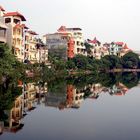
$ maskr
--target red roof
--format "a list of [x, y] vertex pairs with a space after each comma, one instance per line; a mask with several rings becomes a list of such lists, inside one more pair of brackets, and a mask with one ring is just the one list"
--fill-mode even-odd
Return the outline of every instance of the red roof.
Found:
[[4, 14], [4, 17], [13, 16], [17, 16], [21, 18], [23, 20], [21, 21], [26, 21], [25, 17], [21, 14], [18, 12], [11, 12]]
[[58, 32], [65, 32], [66, 31], [66, 27], [65, 26], [61, 26], [58, 30]]
[[99, 41], [96, 39], [96, 36], [94, 39], [89, 41], [89, 43], [95, 44]]
[[119, 45], [123, 45], [125, 43], [121, 42], [117, 42], [114, 44]]
[[0, 10], [3, 11], [5, 11], [3, 7], [1, 6], [0, 5]]
[[35, 32], [33, 31], [29, 31], [27, 32], [33, 35], [39, 35]]
[[114, 95], [121, 96], [124, 94], [120, 92], [119, 94], [119, 92]]
[[125, 49], [129, 49], [126, 43], [123, 48]]

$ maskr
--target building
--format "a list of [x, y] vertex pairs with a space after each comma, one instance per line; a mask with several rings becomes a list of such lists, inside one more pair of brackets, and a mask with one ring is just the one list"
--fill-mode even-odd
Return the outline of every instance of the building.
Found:
[[102, 49], [102, 57], [103, 57], [107, 55], [109, 55], [109, 48], [110, 44], [108, 43], [104, 43]]
[[21, 14], [18, 12], [8, 12], [3, 15], [5, 20], [5, 24], [6, 24], [8, 28], [7, 29], [7, 39], [6, 41], [10, 47], [13, 53], [17, 58], [19, 61], [23, 62], [24, 60], [24, 44], [23, 46], [24, 32], [23, 33], [25, 26], [23, 26], [23, 22], [26, 21], [25, 17]]
[[126, 43], [120, 42], [112, 42], [109, 47], [109, 54], [111, 55], [115, 55], [119, 57], [121, 57], [125, 55], [127, 53], [131, 51], [131, 49], [129, 49]]
[[126, 94], [128, 90], [128, 89], [125, 85], [121, 83], [118, 83], [114, 85], [110, 88], [109, 89], [109, 94], [112, 95], [122, 96]]
[[73, 40], [74, 45], [73, 48], [74, 46], [73, 50], [72, 50], [74, 55], [73, 56], [73, 57], [78, 54], [84, 55], [87, 56], [86, 47], [85, 49], [84, 42], [83, 33], [81, 28], [66, 28], [65, 26], [61, 26], [58, 30], [59, 33], [66, 33], [71, 36], [71, 37]]
[[58, 58], [63, 60], [67, 60], [68, 56], [68, 41], [67, 36], [62, 35], [64, 34], [59, 33], [55, 33], [53, 34], [47, 34], [43, 36], [43, 40], [46, 45], [47, 45], [49, 54], [50, 56]]
[[6, 26], [3, 16], [5, 11], [0, 5], [0, 43], [6, 43], [7, 33], [7, 26]]
[[127, 44], [124, 44], [124, 45], [120, 53], [120, 57], [122, 57], [129, 52], [132, 52], [132, 50], [128, 48]]
[[72, 58], [76, 55], [79, 54], [87, 56], [86, 49], [84, 45], [84, 41], [83, 36], [82, 29], [78, 28], [66, 28], [65, 26], [61, 26], [57, 31], [56, 33], [51, 34], [47, 34], [43, 36], [43, 41], [48, 47], [50, 55], [60, 58], [64, 60], [67, 60], [68, 58]]
[[42, 43], [42, 42], [39, 38], [38, 41], [36, 48], [38, 53], [38, 63], [50, 64], [48, 62], [48, 47]]
[[39, 57], [37, 47], [37, 42], [38, 44], [37, 38], [38, 34], [36, 32], [29, 30], [28, 29], [25, 33], [25, 47], [24, 58], [24, 62], [28, 62], [32, 63], [32, 64], [40, 62], [39, 61]]
[[103, 55], [102, 52], [103, 49], [101, 48], [103, 47], [100, 41], [97, 40], [96, 37], [92, 40], [88, 40], [88, 42], [91, 46], [90, 50], [91, 50], [90, 54], [88, 55], [96, 59], [101, 59], [102, 55]]
[[67, 85], [67, 95], [66, 108], [77, 108], [75, 109], [80, 108], [80, 106], [82, 102], [84, 99], [84, 95], [85, 95], [84, 91], [84, 87], [83, 89], [78, 89], [74, 87], [76, 86], [72, 85]]

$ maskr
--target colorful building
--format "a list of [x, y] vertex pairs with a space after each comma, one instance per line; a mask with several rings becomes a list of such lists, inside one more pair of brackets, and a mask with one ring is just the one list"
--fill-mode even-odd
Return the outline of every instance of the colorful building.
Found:
[[88, 55], [96, 59], [101, 59], [102, 55], [102, 46], [101, 42], [96, 39], [96, 37], [92, 40], [88, 40], [88, 42], [91, 46], [90, 51], [91, 49], [91, 53]]
[[36, 49], [37, 45], [37, 42], [38, 44], [37, 39], [38, 34], [36, 32], [29, 30], [27, 30], [25, 34], [25, 54], [24, 58], [25, 56], [24, 60], [27, 62], [28, 61], [33, 64], [36, 63], [40, 62], [39, 61], [39, 58], [37, 48]]
[[23, 62], [24, 58], [24, 49], [23, 42], [24, 32], [23, 32], [25, 27], [23, 26], [23, 22], [26, 21], [25, 17], [21, 14], [17, 12], [9, 12], [4, 14], [5, 22], [8, 28], [7, 29], [7, 41], [6, 41], [11, 48], [12, 51], [19, 61]]
[[87, 56], [86, 47], [85, 49], [84, 42], [83, 33], [81, 28], [66, 28], [65, 26], [61, 26], [58, 30], [59, 33], [65, 33], [69, 35], [72, 42], [71, 46], [72, 44], [72, 46], [70, 50], [73, 55], [72, 57], [73, 57], [78, 54], [84, 55]]
[[76, 55], [78, 54], [87, 55], [86, 50], [84, 45], [84, 41], [83, 36], [82, 29], [78, 28], [66, 28], [65, 26], [61, 26], [57, 31], [56, 33], [51, 34], [47, 34], [43, 36], [43, 42], [48, 46], [49, 52], [52, 55], [54, 55], [54, 52], [56, 57], [61, 58], [67, 60], [68, 58], [72, 58]]
[[109, 54], [111, 55], [115, 55], [119, 57], [121, 57], [125, 55], [127, 53], [131, 51], [131, 49], [129, 49], [126, 43], [122, 42], [112, 42], [109, 47]]

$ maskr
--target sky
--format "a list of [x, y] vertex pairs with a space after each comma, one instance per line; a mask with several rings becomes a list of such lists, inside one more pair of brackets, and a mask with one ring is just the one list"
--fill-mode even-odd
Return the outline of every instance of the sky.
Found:
[[84, 39], [92, 39], [96, 36], [98, 40], [102, 42], [102, 43], [114, 41], [119, 41], [126, 42], [129, 48], [140, 51], [140, 0], [0, 0], [0, 5], [8, 12], [14, 11], [18, 11], [25, 16], [27, 20], [26, 25], [38, 33], [42, 36], [47, 33], [54, 33], [61, 25], [69, 27], [79, 27], [83, 29]]

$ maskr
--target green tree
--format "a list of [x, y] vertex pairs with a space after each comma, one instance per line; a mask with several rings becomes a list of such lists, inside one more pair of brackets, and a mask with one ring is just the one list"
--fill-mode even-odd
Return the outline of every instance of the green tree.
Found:
[[72, 59], [68, 60], [66, 63], [66, 67], [68, 70], [75, 69], [76, 68], [75, 64]]
[[112, 69], [117, 68], [122, 68], [122, 63], [120, 58], [114, 55], [107, 55], [103, 57], [102, 60], [103, 63], [105, 67]]
[[89, 56], [91, 55], [92, 51], [91, 52], [92, 45], [91, 45], [86, 41], [84, 44], [86, 48], [86, 50]]
[[133, 52], [130, 52], [126, 54], [122, 57], [122, 61], [124, 68], [129, 68], [133, 69], [134, 68], [138, 68], [139, 62], [139, 58], [138, 54], [137, 54]]
[[7, 79], [12, 78], [17, 79], [23, 76], [24, 74], [24, 67], [23, 63], [19, 62], [12, 53], [7, 44], [0, 44], [0, 78], [1, 80], [3, 76], [5, 78]]
[[82, 69], [86, 70], [88, 62], [87, 59], [87, 57], [82, 55], [75, 55], [77, 56], [73, 58], [73, 60], [75, 64], [78, 69]]

